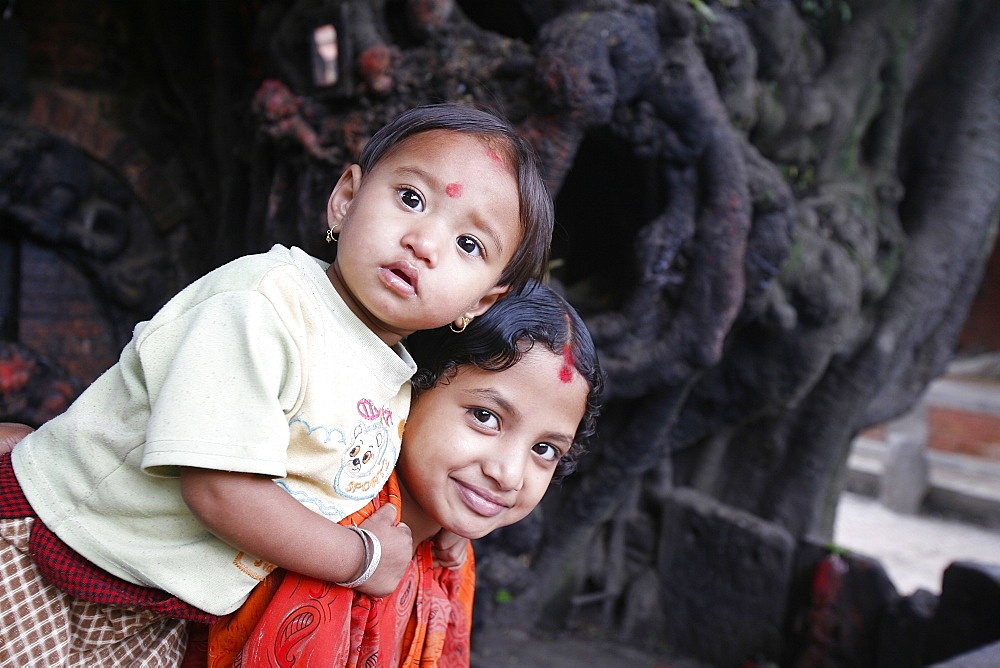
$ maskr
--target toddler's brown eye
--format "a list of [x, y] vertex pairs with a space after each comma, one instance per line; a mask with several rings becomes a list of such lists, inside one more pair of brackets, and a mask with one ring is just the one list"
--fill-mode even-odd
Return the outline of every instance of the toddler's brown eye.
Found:
[[478, 256], [482, 254], [481, 246], [475, 238], [464, 234], [457, 239], [457, 245], [466, 253], [470, 255]]
[[400, 191], [399, 197], [402, 203], [409, 208], [419, 211], [423, 211], [423, 203], [419, 194], [415, 191], [409, 188], [405, 188]]

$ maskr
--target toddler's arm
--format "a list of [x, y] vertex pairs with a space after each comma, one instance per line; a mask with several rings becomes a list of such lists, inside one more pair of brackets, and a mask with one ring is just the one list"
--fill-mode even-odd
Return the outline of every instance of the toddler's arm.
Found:
[[[307, 509], [267, 477], [252, 474], [186, 467], [181, 469], [181, 485], [184, 500], [195, 515], [214, 535], [237, 548], [288, 570], [331, 582], [348, 582], [360, 576], [365, 566], [365, 549], [361, 535]], [[384, 505], [360, 526], [375, 533], [381, 543], [382, 553], [378, 567], [369, 580], [356, 589], [371, 596], [386, 596], [395, 589], [413, 555], [412, 539], [409, 527], [402, 523], [394, 526], [395, 508]]]

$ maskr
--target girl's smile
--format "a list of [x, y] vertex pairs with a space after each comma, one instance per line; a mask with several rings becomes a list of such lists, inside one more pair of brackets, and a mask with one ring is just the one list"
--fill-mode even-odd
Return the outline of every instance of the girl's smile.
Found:
[[494, 517], [502, 512], [510, 505], [505, 503], [492, 494], [485, 490], [468, 486], [453, 479], [452, 481], [456, 486], [459, 493], [471, 510], [485, 517]]

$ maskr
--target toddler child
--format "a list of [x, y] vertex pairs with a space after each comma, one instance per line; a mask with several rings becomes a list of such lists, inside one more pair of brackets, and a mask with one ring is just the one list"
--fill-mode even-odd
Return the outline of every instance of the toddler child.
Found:
[[411, 532], [387, 505], [356, 530], [335, 523], [366, 505], [380, 491], [396, 463], [415, 365], [400, 340], [415, 331], [449, 324], [459, 331], [502, 296], [544, 272], [552, 226], [552, 204], [531, 151], [506, 122], [488, 113], [458, 105], [436, 105], [407, 111], [379, 131], [335, 185], [328, 204], [329, 239], [338, 241], [336, 259], [328, 265], [295, 248], [274, 247], [268, 253], [240, 258], [191, 284], [136, 330], [118, 361], [62, 415], [41, 426], [0, 460], [0, 557], [4, 569], [0, 592], [0, 663], [124, 665], [135, 656], [160, 657], [167, 666], [184, 647], [184, 618], [208, 622], [239, 607], [256, 584], [277, 566], [377, 596], [392, 593], [412, 556]]

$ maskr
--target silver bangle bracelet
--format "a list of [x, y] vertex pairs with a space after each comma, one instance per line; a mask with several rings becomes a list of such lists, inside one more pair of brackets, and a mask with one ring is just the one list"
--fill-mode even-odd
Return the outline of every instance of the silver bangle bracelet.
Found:
[[359, 534], [362, 539], [365, 549], [365, 568], [361, 575], [355, 580], [348, 582], [341, 582], [335, 583], [346, 588], [352, 588], [357, 587], [367, 582], [374, 573], [378, 567], [381, 555], [381, 545], [379, 540], [374, 533], [364, 528], [353, 526], [345, 527]]

